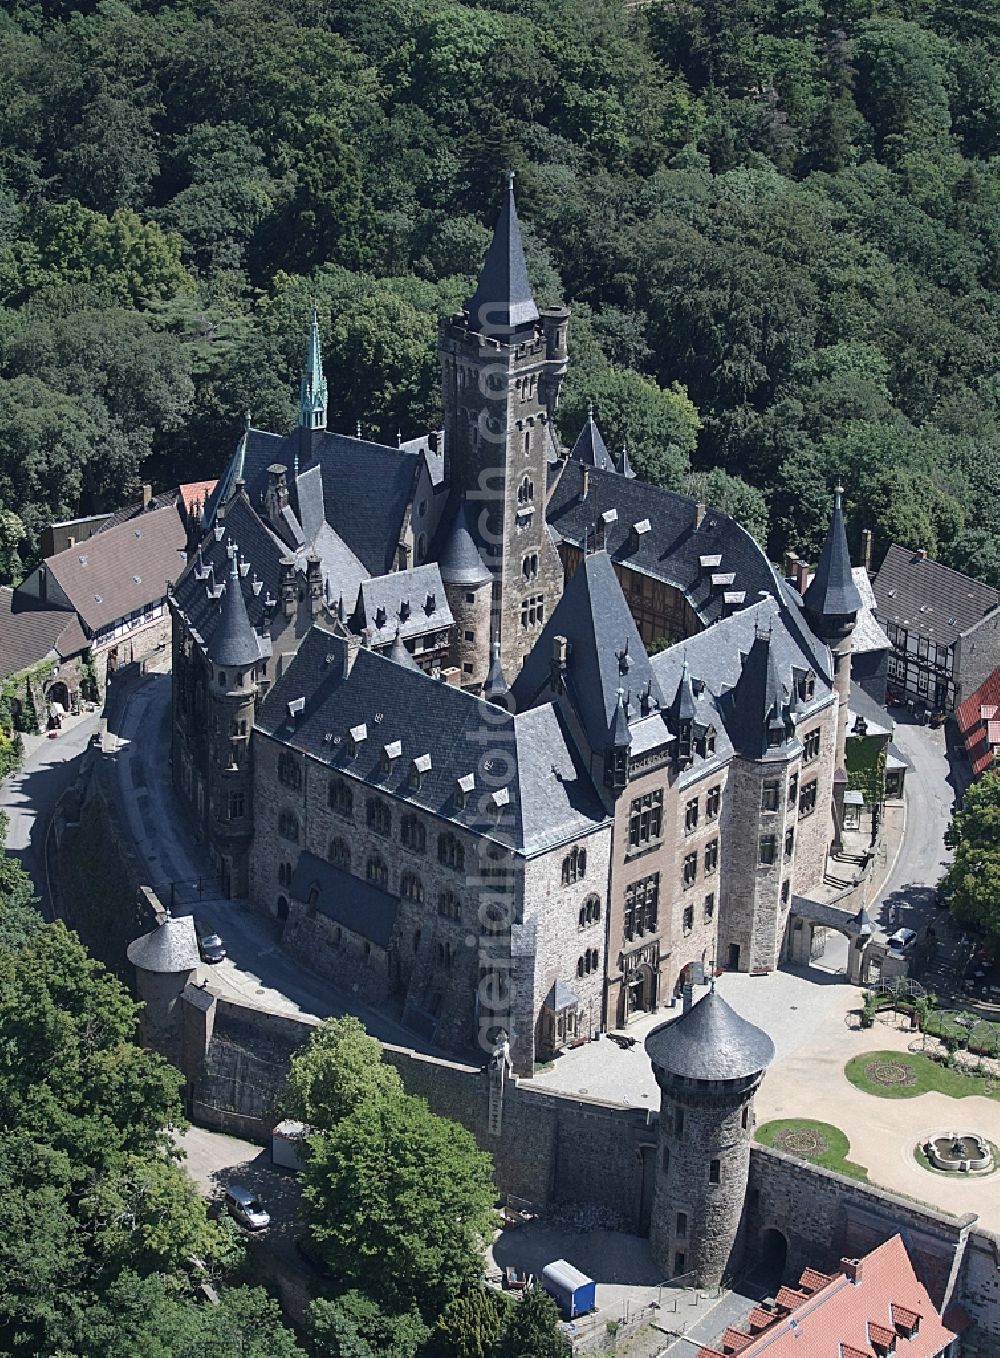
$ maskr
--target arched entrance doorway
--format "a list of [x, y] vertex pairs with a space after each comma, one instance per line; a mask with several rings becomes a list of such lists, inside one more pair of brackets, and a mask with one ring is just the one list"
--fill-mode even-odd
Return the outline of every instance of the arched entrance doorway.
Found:
[[783, 1280], [786, 1266], [788, 1249], [787, 1240], [783, 1233], [775, 1228], [767, 1228], [761, 1233], [756, 1266], [752, 1266], [753, 1277], [770, 1291], [776, 1290]]

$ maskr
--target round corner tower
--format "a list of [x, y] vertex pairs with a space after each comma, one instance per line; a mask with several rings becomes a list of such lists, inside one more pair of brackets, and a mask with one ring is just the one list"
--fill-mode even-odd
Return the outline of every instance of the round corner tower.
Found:
[[749, 1174], [749, 1155], [754, 1123], [752, 1100], [775, 1050], [769, 1036], [736, 1014], [713, 988], [683, 1016], [651, 1031], [645, 1043], [661, 1093], [655, 1184], [650, 1234], [653, 1256], [666, 1277], [688, 1280], [692, 1286], [716, 1286], [735, 1269], [735, 1250]]
[[491, 649], [492, 576], [486, 566], [476, 542], [466, 503], [463, 498], [459, 502], [439, 563], [440, 573], [454, 621], [449, 660], [460, 671], [462, 687], [480, 689], [489, 673]]
[[153, 930], [133, 940], [127, 947], [126, 956], [135, 968], [137, 993], [143, 1007], [140, 1023], [141, 1040], [145, 1044], [172, 1053], [180, 1041], [179, 1019], [177, 1006], [186, 986], [197, 980], [200, 962], [196, 930], [191, 916], [172, 917], [167, 911]]

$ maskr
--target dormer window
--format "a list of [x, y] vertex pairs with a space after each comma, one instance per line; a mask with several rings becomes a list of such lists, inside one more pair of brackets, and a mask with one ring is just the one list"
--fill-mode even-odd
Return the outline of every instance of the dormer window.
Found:
[[716, 751], [716, 746], [717, 734], [714, 726], [709, 726], [705, 733], [705, 749], [706, 755], [713, 755]]
[[800, 695], [803, 701], [810, 701], [815, 697], [816, 681], [816, 677], [814, 672], [808, 671], [803, 677], [800, 682]]
[[367, 738], [367, 728], [366, 724], [360, 724], [350, 729], [345, 743], [349, 757], [356, 758], [358, 755], [364, 742]]
[[394, 741], [384, 745], [380, 758], [380, 764], [383, 774], [388, 776], [391, 772], [395, 762], [401, 755], [401, 741]]
[[378, 629], [381, 629], [385, 627], [387, 620], [387, 614], [385, 608], [380, 606], [376, 609], [375, 616], [375, 624]]
[[475, 784], [474, 775], [470, 773], [456, 780], [454, 794], [454, 800], [457, 808], [464, 809], [474, 792]]
[[424, 754], [414, 759], [410, 766], [408, 780], [411, 788], [420, 789], [424, 777], [432, 770], [432, 762], [430, 754]]

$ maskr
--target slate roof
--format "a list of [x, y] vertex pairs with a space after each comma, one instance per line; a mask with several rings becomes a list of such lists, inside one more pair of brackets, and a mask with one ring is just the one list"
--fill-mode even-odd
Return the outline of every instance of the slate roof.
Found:
[[[405, 447], [395, 448], [329, 431], [314, 434], [309, 462], [300, 459], [296, 490], [314, 484], [305, 476], [314, 465], [320, 467], [324, 513], [326, 521], [371, 575], [383, 575], [394, 568], [404, 518], [422, 462], [422, 455]], [[238, 476], [243, 479], [252, 506], [262, 506], [267, 486], [267, 466], [276, 463], [286, 466], [290, 483], [300, 445], [298, 429], [284, 436], [253, 429], [246, 431], [206, 511], [206, 525], [212, 524], [219, 503], [224, 502]], [[309, 511], [299, 502], [298, 518], [309, 518]]]
[[351, 624], [354, 630], [370, 629], [372, 645], [376, 647], [391, 643], [399, 630], [405, 639], [452, 626], [453, 620], [437, 563], [429, 563], [409, 570], [397, 572], [367, 580], [361, 584]]
[[578, 1006], [579, 998], [572, 988], [560, 979], [557, 979], [550, 988], [543, 1002], [546, 1007], [555, 1012]]
[[87, 648], [89, 643], [74, 612], [45, 607], [34, 600], [19, 594], [9, 587], [1, 587], [0, 592], [0, 677], [18, 673], [53, 655], [65, 659]]
[[1000, 603], [1000, 593], [910, 549], [892, 544], [874, 581], [877, 617], [882, 624], [895, 623], [942, 646], [951, 646], [961, 634], [973, 626]]
[[442, 581], [467, 586], [481, 585], [493, 577], [485, 564], [474, 536], [472, 523], [464, 498], [459, 500], [450, 522], [443, 536], [443, 546], [439, 556], [439, 564]]
[[[397, 664], [373, 651], [362, 649], [346, 675], [346, 643], [314, 626], [305, 636], [293, 661], [260, 705], [256, 725], [263, 732], [376, 789], [383, 789], [443, 820], [464, 826], [528, 855], [565, 842], [608, 822], [606, 814], [593, 787], [572, 752], [563, 720], [550, 704], [515, 717], [458, 688]], [[511, 770], [508, 783], [500, 789], [509, 799], [497, 824], [484, 824], [479, 770], [483, 730], [488, 730], [503, 768]], [[407, 781], [410, 762], [424, 753], [431, 755], [431, 768], [417, 789]], [[470, 774], [476, 774], [475, 791], [463, 808], [456, 805], [456, 781]], [[364, 724], [368, 734], [353, 759], [347, 747], [347, 733]], [[385, 746], [399, 742], [400, 753], [388, 775], [380, 759]], [[289, 702], [305, 699], [301, 712], [290, 715]]]
[[185, 567], [186, 532], [174, 503], [136, 516], [47, 559], [45, 564], [91, 635], [124, 617], [165, 599], [169, 584], [178, 579]]
[[218, 589], [227, 579], [229, 567], [228, 547], [231, 543], [237, 546], [242, 590], [250, 623], [257, 632], [266, 632], [280, 602], [280, 561], [288, 555], [288, 549], [254, 512], [244, 495], [235, 497], [227, 507], [224, 521], [216, 523], [192, 558], [171, 595], [174, 604], [204, 644], [210, 643], [221, 618], [221, 598]]
[[849, 734], [853, 731], [855, 721], [859, 716], [866, 722], [869, 735], [891, 735], [895, 725], [892, 717], [858, 684], [852, 681], [849, 696], [849, 711], [851, 719]]
[[149, 972], [161, 974], [175, 974], [197, 968], [200, 958], [193, 918], [188, 915], [174, 917], [167, 915], [156, 928], [134, 940], [126, 948], [128, 960], [137, 968]]
[[870, 577], [865, 567], [855, 567], [852, 571], [853, 580], [861, 599], [861, 607], [858, 612], [852, 635], [852, 654], [864, 654], [876, 651], [888, 651], [892, 649], [891, 642], [875, 616], [875, 597]]
[[774, 1057], [774, 1045], [767, 1034], [741, 1017], [713, 987], [684, 1015], [654, 1029], [646, 1038], [645, 1049], [654, 1066], [675, 1075], [698, 1080], [738, 1080], [763, 1071]]
[[260, 638], [251, 625], [244, 597], [239, 568], [238, 551], [234, 544], [228, 575], [224, 583], [219, 621], [207, 646], [207, 656], [218, 665], [233, 666], [252, 666], [261, 658], [264, 651]]
[[589, 467], [595, 467], [608, 471], [617, 471], [616, 467], [590, 409], [587, 419], [575, 441], [570, 456], [578, 462]]
[[554, 637], [563, 635], [570, 643], [566, 674], [567, 692], [583, 724], [592, 750], [599, 752], [609, 748], [621, 688], [630, 701], [629, 718], [641, 716], [640, 696], [648, 690], [654, 707], [663, 707], [662, 692], [609, 558], [603, 551], [583, 557], [511, 688], [519, 710], [530, 707], [549, 686]]
[[400, 903], [399, 898], [391, 895], [365, 880], [340, 869], [309, 851], [300, 854], [293, 874], [289, 890], [296, 900], [307, 904], [313, 887], [319, 888], [315, 903], [317, 912], [382, 948], [386, 948], [392, 938]]
[[538, 321], [539, 315], [533, 296], [524, 256], [522, 237], [514, 199], [512, 175], [509, 180], [492, 239], [483, 264], [476, 289], [466, 306], [470, 329], [499, 336]]
[[[605, 513], [615, 509], [617, 517], [605, 527], [605, 547], [613, 560], [680, 590], [705, 625], [724, 615], [724, 593], [742, 597], [734, 606], [754, 604], [762, 591], [777, 595], [780, 583], [763, 550], [735, 520], [717, 510], [708, 509], [699, 527], [695, 527], [696, 502], [690, 498], [619, 474], [590, 467], [587, 497], [581, 500], [583, 465], [571, 458], [555, 468], [546, 515], [548, 523], [567, 541], [582, 550], [587, 536]], [[648, 519], [650, 529], [637, 544], [632, 534], [632, 526]], [[733, 575], [732, 584], [712, 583], [712, 575]], [[701, 566], [701, 557], [721, 559], [716, 567]]]
[[806, 609], [816, 615], [826, 617], [842, 617], [856, 614], [861, 607], [862, 600], [854, 582], [841, 505], [842, 490], [839, 486], [835, 492], [834, 506], [827, 533], [816, 570], [803, 596]]
[[[793, 731], [790, 717], [791, 699], [795, 692], [794, 679], [787, 685], [780, 676], [769, 632], [760, 631], [755, 636], [749, 651], [746, 655], [736, 685], [723, 696], [720, 708], [735, 748], [755, 759], [766, 757], [771, 749], [782, 750]], [[772, 732], [776, 738], [773, 744], [769, 737]]]

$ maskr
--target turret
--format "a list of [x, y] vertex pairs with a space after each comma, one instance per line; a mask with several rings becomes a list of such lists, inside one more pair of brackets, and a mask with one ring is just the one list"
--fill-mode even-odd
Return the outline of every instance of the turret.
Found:
[[483, 684], [489, 671], [492, 576], [485, 564], [474, 537], [466, 502], [463, 498], [459, 503], [439, 561], [440, 573], [454, 621], [449, 657], [450, 663], [460, 671], [462, 687], [476, 688]]
[[311, 457], [313, 437], [327, 429], [328, 393], [327, 382], [323, 373], [318, 316], [317, 309], [313, 307], [305, 367], [300, 382], [298, 426], [299, 430], [299, 452], [303, 462]]
[[688, 767], [693, 757], [694, 729], [696, 718], [696, 707], [686, 654], [683, 659], [681, 673], [676, 692], [668, 714], [669, 727], [676, 738], [676, 761], [680, 768]]
[[605, 754], [604, 782], [607, 787], [615, 792], [623, 790], [628, 784], [628, 766], [631, 737], [625, 703], [625, 692], [620, 687], [617, 692], [617, 704], [611, 721], [609, 733], [610, 739], [609, 746]]
[[740, 1264], [738, 1232], [748, 1181], [754, 1095], [774, 1054], [774, 1045], [764, 1032], [740, 1017], [713, 987], [682, 1016], [651, 1031], [645, 1045], [661, 1095], [650, 1240], [654, 1259], [666, 1277], [682, 1279], [691, 1287], [715, 1287], [734, 1274]]

